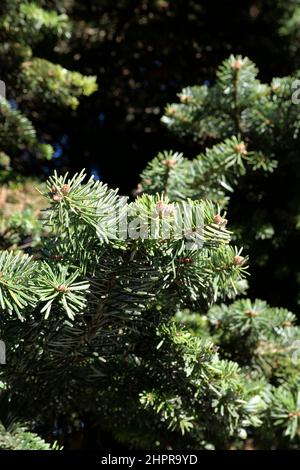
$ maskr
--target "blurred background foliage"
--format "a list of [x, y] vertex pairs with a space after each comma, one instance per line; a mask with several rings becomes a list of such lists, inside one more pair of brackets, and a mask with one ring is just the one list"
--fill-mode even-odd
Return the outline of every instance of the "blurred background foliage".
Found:
[[295, 45], [297, 15], [291, 25], [290, 14], [299, 10], [299, 1], [266, 0], [262, 1], [244, 0], [205, 0], [201, 1], [181, 0], [170, 1], [160, 0], [141, 1], [129, 0], [114, 2], [103, 0], [58, 2], [63, 10], [67, 12], [73, 23], [73, 33], [66, 47], [59, 50], [59, 60], [84, 74], [97, 76], [99, 90], [88, 99], [83, 100], [80, 110], [74, 117], [69, 134], [68, 147], [63, 154], [73, 156], [70, 163], [77, 169], [82, 166], [82, 155], [92, 170], [96, 170], [105, 181], [127, 193], [136, 183], [138, 175], [145, 165], [159, 150], [173, 148], [177, 150], [187, 150], [191, 156], [200, 149], [197, 144], [190, 142], [180, 143], [161, 126], [160, 119], [166, 103], [171, 102], [183, 86], [213, 81], [218, 64], [232, 53], [245, 55], [255, 62], [260, 71], [260, 80], [269, 81], [273, 76], [289, 74], [297, 67]]
[[[128, 192], [137, 183], [139, 173], [158, 150], [166, 148], [187, 149], [191, 155], [200, 149], [193, 142], [181, 144], [161, 126], [160, 117], [167, 102], [174, 101], [177, 93], [185, 86], [214, 80], [216, 68], [230, 53], [246, 55], [257, 64], [263, 81], [292, 72], [297, 66], [297, 26], [300, 20], [299, 1], [266, 0], [262, 1], [246, 0], [205, 0], [201, 1], [183, 0], [122, 0], [115, 2], [104, 0], [86, 0], [38, 1], [33, 3], [49, 12], [49, 16], [43, 19], [27, 5], [30, 1], [1, 2], [0, 12], [15, 3], [18, 8], [23, 5], [21, 23], [8, 16], [9, 41], [5, 42], [5, 29], [2, 22], [2, 53], [0, 57], [1, 75], [9, 75], [7, 94], [10, 100], [17, 100], [27, 116], [32, 120], [41, 139], [54, 147], [51, 164], [43, 165], [44, 173], [52, 166], [67, 167], [73, 170], [81, 168], [83, 159], [89, 169], [111, 185], [120, 187], [122, 192]], [[87, 98], [65, 97], [70, 85], [61, 81], [59, 92], [51, 99], [35, 86], [32, 94], [27, 85], [40, 75], [55, 75], [55, 68], [44, 63], [40, 58], [84, 74], [97, 77], [98, 91]], [[32, 56], [39, 59], [28, 70], [28, 59]], [[78, 98], [81, 104], [74, 110]], [[22, 63], [23, 73], [18, 72]]]

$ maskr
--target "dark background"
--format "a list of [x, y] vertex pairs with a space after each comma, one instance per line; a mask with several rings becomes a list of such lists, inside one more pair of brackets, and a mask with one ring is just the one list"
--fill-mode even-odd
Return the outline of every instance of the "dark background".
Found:
[[[200, 144], [187, 139], [183, 142], [167, 131], [160, 121], [165, 105], [177, 100], [177, 94], [184, 86], [213, 81], [218, 64], [232, 53], [249, 56], [258, 66], [261, 79], [268, 81], [274, 76], [281, 76], [289, 73], [295, 69], [294, 58], [289, 49], [289, 38], [280, 37], [278, 30], [286, 8], [280, 1], [214, 0], [192, 1], [188, 0], [160, 1], [133, 0], [127, 1], [89, 0], [75, 2], [73, 9], [68, 12], [75, 24], [75, 33], [69, 45], [56, 52], [49, 50], [49, 58], [61, 63], [70, 69], [97, 76], [99, 90], [89, 98], [84, 98], [76, 113], [64, 115], [47, 116], [49, 130], [57, 148], [56, 166], [65, 166], [74, 170], [81, 169], [83, 165], [90, 171], [99, 173], [101, 179], [127, 193], [137, 184], [139, 175], [147, 162], [163, 149], [184, 150], [187, 157], [193, 157], [201, 150]], [[59, 9], [60, 2], [52, 2]], [[45, 45], [41, 45], [43, 51], [45, 55]], [[40, 116], [37, 125], [41, 125]]]

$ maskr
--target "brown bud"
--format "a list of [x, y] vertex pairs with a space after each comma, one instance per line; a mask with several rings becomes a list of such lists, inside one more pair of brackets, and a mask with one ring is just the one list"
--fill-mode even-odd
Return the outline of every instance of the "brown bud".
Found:
[[167, 111], [167, 114], [171, 116], [175, 116], [176, 114], [176, 109], [173, 107], [169, 107]]
[[231, 66], [232, 68], [232, 69], [236, 70], [240, 70], [242, 68], [243, 64], [242, 60], [238, 59], [234, 61]]
[[169, 169], [173, 169], [177, 165], [177, 161], [175, 159], [171, 158], [172, 159], [166, 159], [161, 162]]
[[285, 327], [289, 327], [293, 325], [292, 322], [287, 320], [288, 321], [284, 321], [282, 325]]
[[168, 204], [162, 201], [159, 201], [156, 205], [156, 210], [157, 214], [161, 217], [168, 217], [173, 215], [175, 209], [173, 204]]
[[146, 185], [150, 185], [152, 182], [153, 181], [149, 178], [145, 178], [142, 182], [143, 183]]
[[274, 91], [274, 92], [279, 89], [280, 89], [280, 86], [278, 82], [274, 82], [271, 86], [272, 91]]
[[57, 260], [61, 260], [65, 257], [62, 255], [55, 254], [57, 255], [53, 255], [52, 254], [51, 259]]
[[300, 417], [300, 411], [296, 411], [294, 412], [290, 412], [288, 416], [289, 419], [298, 418]]
[[180, 101], [185, 104], [186, 102], [187, 104], [190, 100], [190, 96], [185, 94], [182, 94], [180, 97]]
[[2, 271], [0, 271], [0, 278], [4, 276], [2, 275], [4, 275]]
[[240, 266], [244, 264], [245, 260], [245, 258], [239, 255], [236, 255], [234, 258], [234, 264], [238, 266]]
[[225, 227], [228, 221], [219, 214], [218, 214], [214, 216], [214, 222], [218, 225]]
[[[22, 67], [26, 68], [31, 67], [32, 63], [32, 61], [25, 61], [22, 63]], [[14, 47], [19, 48], [20, 46], [20, 44], [16, 43], [14, 46]]]
[[68, 194], [70, 191], [70, 185], [66, 184], [64, 184], [61, 189], [61, 193], [64, 195]]
[[63, 285], [60, 285], [56, 287], [56, 289], [59, 293], [60, 292], [64, 293], [68, 291], [68, 288], [67, 287]]
[[192, 258], [184, 257], [182, 258], [180, 258], [178, 259], [179, 263], [185, 264], [189, 264], [193, 262], [193, 259]]
[[242, 142], [238, 144], [234, 147], [236, 153], [240, 154], [241, 155], [247, 155], [247, 150], [246, 145]]
[[69, 193], [70, 189], [70, 185], [66, 184], [64, 184], [60, 189], [60, 191], [54, 184], [51, 188], [50, 196], [54, 202], [60, 202], [63, 198], [63, 197]]
[[56, 194], [52, 194], [52, 200], [55, 202], [60, 202], [63, 198], [63, 196], [57, 193]]
[[246, 316], [251, 317], [252, 317], [252, 318], [257, 316], [259, 314], [253, 310], [247, 310], [245, 313]]

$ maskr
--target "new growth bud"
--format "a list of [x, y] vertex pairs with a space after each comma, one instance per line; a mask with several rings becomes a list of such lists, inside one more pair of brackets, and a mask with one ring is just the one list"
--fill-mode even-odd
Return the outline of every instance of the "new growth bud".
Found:
[[69, 290], [68, 289], [67, 287], [63, 285], [60, 285], [56, 287], [56, 289], [58, 292], [65, 293]]
[[63, 198], [65, 196], [70, 192], [70, 185], [66, 184], [64, 184], [60, 189], [58, 188], [54, 185], [51, 187], [51, 191], [49, 195], [54, 202], [60, 202]]
[[242, 266], [245, 262], [245, 258], [239, 255], [236, 255], [234, 258], [234, 264], [237, 266]]
[[242, 142], [238, 144], [234, 147], [236, 153], [240, 154], [241, 155], [247, 155], [247, 149], [245, 144], [243, 143], [245, 142]]
[[175, 159], [171, 158], [172, 159], [166, 159], [161, 162], [169, 169], [173, 169], [177, 165], [177, 161]]
[[175, 208], [173, 204], [169, 204], [162, 201], [159, 201], [156, 205], [156, 211], [159, 216], [163, 218], [172, 216], [174, 214]]
[[219, 214], [218, 214], [214, 216], [214, 222], [221, 227], [225, 227], [227, 224], [228, 220], [224, 218]]
[[235, 70], [239, 70], [241, 69], [243, 65], [243, 61], [240, 59], [235, 60], [234, 63], [233, 61], [231, 67], [233, 67], [231, 68]]

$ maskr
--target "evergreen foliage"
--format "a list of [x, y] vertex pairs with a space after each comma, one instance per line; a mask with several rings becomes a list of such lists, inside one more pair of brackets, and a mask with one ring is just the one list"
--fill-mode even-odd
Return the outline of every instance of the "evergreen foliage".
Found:
[[[196, 187], [195, 195], [202, 194], [219, 199], [223, 208], [231, 195], [229, 208], [234, 220], [234, 231], [249, 253], [255, 275], [256, 292], [260, 291], [258, 284], [264, 283], [264, 290], [272, 301], [283, 301], [275, 296], [285, 285], [286, 295], [282, 300], [298, 312], [299, 279], [297, 261], [295, 255], [299, 241], [299, 197], [296, 189], [299, 185], [300, 170], [298, 154], [299, 140], [299, 106], [297, 102], [299, 81], [298, 74], [281, 78], [274, 78], [270, 84], [261, 83], [257, 77], [258, 71], [254, 64], [247, 58], [231, 56], [219, 67], [215, 82], [212, 86], [205, 85], [185, 88], [180, 94], [180, 103], [168, 105], [163, 121], [170, 129], [183, 138], [192, 138], [199, 147], [206, 147], [205, 153], [200, 154], [195, 160], [189, 161], [185, 160], [170, 170], [170, 192], [173, 180], [180, 178], [185, 181], [176, 197], [190, 197], [190, 192]], [[147, 180], [159, 165], [154, 161], [142, 176], [144, 189], [148, 192]], [[214, 166], [213, 176], [206, 174], [208, 168]], [[233, 153], [234, 139], [240, 142]], [[268, 287], [263, 280], [268, 278]], [[278, 266], [277, 259], [283, 260]]]
[[[296, 445], [299, 431], [297, 395], [298, 344], [299, 330], [294, 324], [294, 315], [284, 310], [272, 309], [262, 302], [238, 301], [229, 307], [212, 305], [245, 290], [244, 279], [247, 272], [247, 260], [236, 247], [232, 246], [224, 217], [217, 205], [209, 201], [188, 199], [171, 202], [164, 194], [143, 195], [127, 203], [114, 191], [92, 179], [86, 181], [84, 172], [71, 177], [54, 175], [49, 178], [45, 192], [49, 207], [44, 213], [45, 233], [34, 257], [14, 252], [1, 251], [1, 338], [5, 338], [7, 346], [7, 364], [0, 374], [7, 385], [2, 407], [12, 403], [19, 420], [42, 423], [50, 432], [57, 426], [74, 428], [92, 417], [95, 426], [131, 448], [228, 448], [233, 445], [241, 447], [248, 434], [256, 436], [255, 446], [292, 447]], [[125, 215], [128, 219], [128, 227], [114, 232], [113, 227], [124, 220]], [[174, 230], [179, 219], [183, 231]], [[197, 210], [201, 215], [202, 225], [197, 218]]]
[[51, 446], [47, 443], [41, 438], [37, 435], [28, 431], [24, 427], [20, 426], [14, 426], [7, 430], [0, 424], [0, 449], [3, 450], [51, 450]]
[[[35, 433], [30, 432], [25, 426], [15, 422], [12, 418], [14, 411], [12, 407], [5, 414], [2, 407], [1, 414], [1, 418], [5, 417], [6, 425], [3, 424], [3, 421], [0, 421], [0, 450], [51, 450], [58, 449], [56, 443], [51, 446]], [[6, 387], [5, 383], [0, 380], [0, 399], [2, 399], [2, 395], [5, 393]]]
[[[60, 14], [55, 11], [42, 8], [38, 2], [13, 0], [9, 1], [1, 1], [0, 14], [0, 57], [1, 79], [6, 85], [6, 97], [0, 97], [0, 136], [1, 140], [0, 153], [0, 179], [5, 180], [16, 177], [16, 173], [24, 174], [32, 166], [42, 165], [53, 156], [54, 150], [50, 144], [45, 142], [45, 133], [47, 127], [43, 129], [42, 119], [43, 109], [67, 108], [76, 109], [79, 103], [79, 98], [83, 95], [89, 95], [97, 89], [94, 76], [84, 76], [77, 72], [70, 71], [58, 64], [54, 64], [46, 57], [51, 55], [46, 51], [45, 58], [36, 55], [40, 45], [46, 41], [54, 47], [62, 40], [66, 41], [70, 38], [71, 26], [66, 14]], [[36, 126], [37, 116], [39, 129], [37, 133]]]

